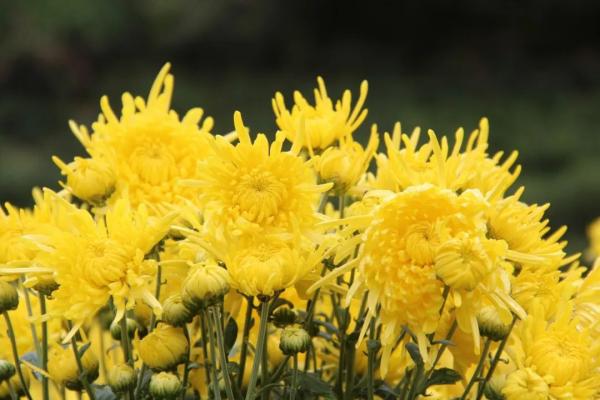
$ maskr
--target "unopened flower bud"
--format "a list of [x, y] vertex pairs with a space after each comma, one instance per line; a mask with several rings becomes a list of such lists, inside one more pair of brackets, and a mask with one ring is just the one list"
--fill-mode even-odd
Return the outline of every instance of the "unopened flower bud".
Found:
[[140, 341], [139, 350], [139, 354], [146, 365], [155, 370], [167, 370], [185, 361], [188, 351], [188, 342], [181, 328], [177, 328], [166, 324], [161, 324]]
[[108, 374], [108, 383], [112, 390], [116, 393], [125, 393], [130, 389], [135, 388], [137, 382], [137, 378], [135, 370], [127, 364], [120, 364], [111, 368]]
[[485, 384], [483, 392], [485, 396], [488, 400], [504, 400], [507, 398], [502, 394], [502, 390], [506, 384], [506, 375], [495, 375]]
[[310, 345], [311, 341], [310, 335], [302, 328], [292, 327], [286, 327], [282, 332], [279, 346], [282, 352], [286, 355], [292, 355], [298, 353], [303, 353], [307, 351]]
[[115, 317], [115, 313], [113, 312], [109, 306], [104, 306], [97, 312], [96, 317], [100, 325], [103, 330], [109, 330], [113, 321]]
[[55, 280], [52, 275], [42, 275], [35, 278], [37, 282], [36, 282], [33, 287], [36, 290], [41, 294], [45, 296], [51, 296], [54, 291], [58, 289], [59, 285]]
[[230, 279], [227, 270], [219, 266], [215, 263], [205, 265], [201, 265], [193, 268], [184, 282], [182, 293], [182, 299], [185, 305], [190, 309], [195, 310], [205, 305], [209, 305], [213, 302], [218, 300], [228, 292], [230, 287], [229, 283]]
[[[53, 380], [59, 384], [64, 385], [71, 390], [82, 390], [83, 385], [80, 379], [80, 374], [73, 350], [70, 346], [63, 348], [59, 346], [55, 346], [49, 351], [48, 368], [48, 372]], [[81, 362], [85, 376], [89, 382], [93, 382], [98, 377], [99, 363], [98, 358], [89, 347], [81, 357]]]
[[[0, 399], [11, 399], [11, 392], [8, 381], [12, 387], [18, 398], [25, 396], [25, 389], [18, 374], [15, 374], [7, 380], [0, 382]], [[29, 369], [23, 369], [23, 377], [25, 382], [25, 386], [29, 389], [31, 378]]]
[[154, 400], [168, 400], [175, 399], [180, 394], [183, 389], [181, 382], [176, 374], [168, 372], [160, 372], [160, 373], [152, 375], [149, 386], [149, 391]]
[[295, 323], [296, 319], [296, 314], [294, 310], [286, 306], [283, 306], [278, 308], [273, 312], [272, 317], [272, 321], [275, 326], [279, 328], [283, 328], [287, 326]]
[[[118, 321], [112, 321], [110, 328], [111, 336], [117, 341], [121, 340], [121, 323]], [[128, 318], [126, 320], [126, 325], [128, 333], [129, 338], [133, 338], [134, 335], [137, 328], [137, 323], [134, 319]]]
[[13, 364], [6, 360], [0, 360], [0, 382], [2, 382], [12, 377], [16, 372], [15, 366]]
[[176, 294], [176, 295], [171, 296], [164, 301], [162, 317], [163, 321], [170, 325], [178, 327], [186, 324], [192, 321], [194, 314], [191, 310], [187, 308], [182, 299], [181, 295]]
[[15, 287], [11, 284], [5, 281], [0, 281], [0, 314], [6, 311], [15, 310], [18, 306], [19, 302], [19, 298], [18, 293]]
[[509, 334], [510, 325], [503, 323], [496, 309], [490, 306], [486, 306], [480, 310], [477, 316], [477, 320], [479, 328], [480, 335], [488, 338], [494, 341], [501, 341]]
[[109, 164], [93, 158], [84, 158], [76, 157], [72, 163], [66, 164], [56, 157], [52, 159], [59, 167], [62, 173], [67, 176], [66, 185], [76, 197], [82, 200], [97, 204], [101, 203], [107, 197], [114, 191], [116, 179], [114, 173]]

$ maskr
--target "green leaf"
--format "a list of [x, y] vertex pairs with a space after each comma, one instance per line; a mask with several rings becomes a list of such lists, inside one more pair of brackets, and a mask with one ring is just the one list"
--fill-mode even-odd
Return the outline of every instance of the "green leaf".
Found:
[[438, 368], [440, 369], [435, 369], [429, 378], [426, 383], [426, 387], [437, 385], [450, 385], [455, 383], [461, 379], [461, 375], [456, 371], [452, 369], [448, 368]]
[[238, 327], [236, 322], [233, 318], [229, 318], [229, 319], [225, 328], [224, 336], [225, 346], [225, 351], [228, 355], [235, 343], [237, 338], [238, 332]]
[[79, 358], [82, 358], [84, 354], [91, 345], [91, 342], [87, 342], [89, 343], [86, 343], [78, 349], [78, 354]]
[[335, 397], [333, 389], [330, 385], [319, 378], [317, 374], [298, 371], [297, 375], [297, 379], [298, 385], [303, 392], [313, 395], [319, 396], [323, 396], [327, 398], [331, 396]]
[[108, 385], [101, 385], [93, 384], [92, 386], [96, 400], [117, 400], [117, 396], [115, 394]]
[[417, 366], [422, 368], [424, 364], [422, 357], [419, 350], [418, 345], [412, 342], [408, 342], [405, 346], [410, 356], [413, 361]]

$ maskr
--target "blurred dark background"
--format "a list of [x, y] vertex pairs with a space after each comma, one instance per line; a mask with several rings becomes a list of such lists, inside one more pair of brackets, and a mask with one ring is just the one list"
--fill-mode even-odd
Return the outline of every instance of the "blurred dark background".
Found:
[[408, 132], [416, 125], [452, 135], [459, 125], [471, 132], [482, 115], [490, 117], [492, 150], [519, 150], [523, 172], [519, 182], [526, 186], [526, 201], [553, 203], [549, 215], [553, 226], [569, 225], [570, 251], [580, 251], [585, 245], [585, 226], [600, 213], [600, 173], [600, 2], [543, 0], [527, 1], [410, 1], [406, 2], [199, 0], [113, 0], [91, 1], [69, 0], [1, 0], [0, 5], [0, 200], [28, 206], [31, 186], [57, 186], [58, 172], [49, 158], [53, 153], [68, 159], [84, 152], [66, 126], [69, 118], [88, 125], [98, 116], [100, 95], [108, 94], [115, 109], [120, 109], [120, 94], [125, 90], [146, 96], [157, 70], [167, 61], [171, 61], [176, 79], [174, 107], [180, 113], [197, 104], [216, 119], [215, 133], [230, 131], [233, 110], [240, 108], [253, 131], [275, 131], [270, 98], [279, 89], [290, 99], [293, 88], [310, 95], [317, 74], [324, 75], [331, 95], [337, 97], [346, 86], [357, 94], [360, 80], [369, 79], [368, 119], [357, 134], [363, 139], [373, 121], [386, 131], [399, 119]]

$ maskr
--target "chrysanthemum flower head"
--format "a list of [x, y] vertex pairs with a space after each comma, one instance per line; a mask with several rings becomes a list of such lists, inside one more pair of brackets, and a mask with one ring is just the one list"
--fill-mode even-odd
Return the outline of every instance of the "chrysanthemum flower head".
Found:
[[54, 195], [56, 200], [55, 213], [62, 214], [61, 218], [70, 221], [70, 226], [54, 232], [49, 236], [41, 239], [48, 248], [47, 253], [39, 259], [42, 264], [53, 269], [59, 288], [54, 292], [53, 313], [73, 321], [77, 326], [93, 317], [98, 310], [112, 298], [117, 310], [116, 320], [120, 320], [126, 308], [133, 308], [136, 299], [145, 301], [155, 308], [160, 307], [148, 289], [153, 282], [156, 269], [156, 261], [145, 257], [150, 251], [166, 234], [173, 219], [173, 215], [159, 218], [150, 216], [146, 207], [133, 208], [124, 200], [117, 202], [107, 213], [105, 217], [96, 220], [85, 210], [77, 208]]
[[334, 191], [343, 194], [349, 191], [359, 180], [367, 170], [372, 157], [378, 146], [379, 140], [375, 125], [374, 125], [366, 148], [364, 148], [349, 135], [341, 138], [339, 146], [332, 146], [327, 148], [322, 154], [316, 156], [311, 160], [322, 182], [332, 182]]
[[200, 162], [197, 179], [184, 183], [199, 188], [199, 201], [208, 229], [213, 229], [215, 235], [236, 234], [263, 228], [274, 228], [289, 231], [313, 226], [316, 220], [315, 205], [320, 193], [328, 190], [332, 184], [317, 185], [314, 173], [304, 160], [298, 156], [299, 147], [294, 147], [289, 151], [282, 151], [284, 138], [280, 133], [270, 145], [264, 134], [259, 134], [253, 143], [250, 137], [248, 128], [243, 125], [241, 114], [237, 111], [234, 115], [234, 123], [239, 143], [233, 145], [223, 138], [217, 137], [214, 146], [214, 154]]
[[600, 378], [597, 373], [600, 363], [600, 347], [586, 329], [580, 329], [577, 319], [572, 319], [572, 305], [567, 302], [562, 302], [554, 318], [549, 318], [543, 307], [535, 307], [528, 315], [527, 319], [517, 326], [509, 353], [516, 364], [517, 369], [507, 376], [507, 383], [503, 391], [508, 399], [521, 399], [527, 387], [531, 390], [535, 387], [537, 392], [544, 388], [548, 398], [570, 398], [578, 400], [597, 398], [600, 388]]
[[115, 175], [110, 165], [104, 161], [99, 159], [75, 157], [74, 161], [67, 165], [57, 157], [53, 157], [53, 161], [58, 165], [62, 173], [67, 176], [66, 183], [62, 183], [73, 195], [82, 200], [94, 204], [101, 204], [105, 199], [111, 195], [114, 190], [116, 182]]
[[490, 158], [487, 153], [489, 128], [487, 119], [483, 118], [478, 129], [472, 132], [465, 142], [464, 129], [458, 129], [455, 135], [454, 144], [451, 148], [447, 136], [438, 137], [432, 130], [427, 131], [428, 141], [420, 144], [421, 130], [417, 127], [410, 136], [402, 133], [400, 123], [396, 124], [392, 134], [384, 134], [387, 152], [377, 155], [377, 174], [369, 180], [372, 188], [398, 191], [416, 185], [428, 183], [456, 191], [460, 190], [477, 189], [489, 200], [499, 199], [516, 179], [521, 171], [519, 166], [513, 168], [517, 153], [513, 153], [503, 161], [501, 152]]
[[311, 106], [299, 91], [294, 92], [294, 106], [288, 111], [282, 94], [277, 92], [272, 102], [277, 124], [286, 137], [296, 145], [318, 149], [325, 149], [339, 139], [351, 135], [366, 118], [367, 110], [362, 108], [366, 99], [368, 88], [367, 81], [362, 81], [360, 89], [360, 95], [356, 104], [352, 109], [352, 97], [349, 90], [344, 91], [342, 98], [335, 103], [328, 95], [323, 78], [317, 78], [319, 88], [314, 90], [315, 104]]
[[213, 125], [213, 118], [207, 118], [200, 124], [204, 111], [200, 108], [192, 108], [180, 119], [176, 112], [170, 109], [174, 78], [168, 72], [171, 64], [166, 64], [159, 73], [151, 89], [147, 100], [125, 93], [122, 97], [122, 113], [119, 118], [111, 109], [107, 97], [103, 97], [100, 103], [102, 111], [90, 134], [85, 127], [70, 123], [71, 129], [94, 161], [93, 169], [89, 164], [93, 161], [75, 161], [75, 165], [67, 164], [56, 160], [63, 173], [67, 175], [66, 186], [77, 196], [85, 197], [99, 189], [98, 185], [106, 184], [111, 174], [99, 166], [110, 166], [115, 178], [115, 188], [107, 202], [112, 204], [127, 195], [133, 206], [147, 203], [154, 212], [163, 210], [167, 205], [180, 204], [185, 200], [193, 201], [196, 197], [193, 189], [179, 185], [179, 180], [193, 178], [197, 175], [196, 163], [210, 154], [212, 137], [209, 132]]

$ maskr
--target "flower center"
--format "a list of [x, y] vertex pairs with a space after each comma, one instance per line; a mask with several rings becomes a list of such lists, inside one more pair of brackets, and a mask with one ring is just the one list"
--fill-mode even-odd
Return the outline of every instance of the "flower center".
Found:
[[173, 173], [175, 163], [173, 158], [164, 144], [154, 143], [144, 143], [136, 148], [132, 154], [130, 166], [142, 181], [155, 185], [169, 180]]
[[238, 205], [243, 216], [247, 219], [258, 223], [269, 222], [277, 213], [286, 195], [285, 185], [269, 172], [254, 169], [242, 177], [239, 183], [238, 191], [234, 196], [234, 200]]
[[564, 385], [570, 382], [575, 382], [581, 379], [591, 368], [589, 356], [589, 349], [582, 343], [577, 341], [577, 334], [565, 334], [553, 333], [540, 338], [533, 343], [531, 354], [532, 360], [541, 375], [550, 375], [555, 379], [554, 384], [559, 385]]
[[119, 280], [125, 276], [128, 259], [126, 252], [118, 243], [110, 240], [100, 240], [88, 244], [84, 251], [84, 269], [85, 277], [95, 285], [99, 287], [107, 286], [111, 283]]

